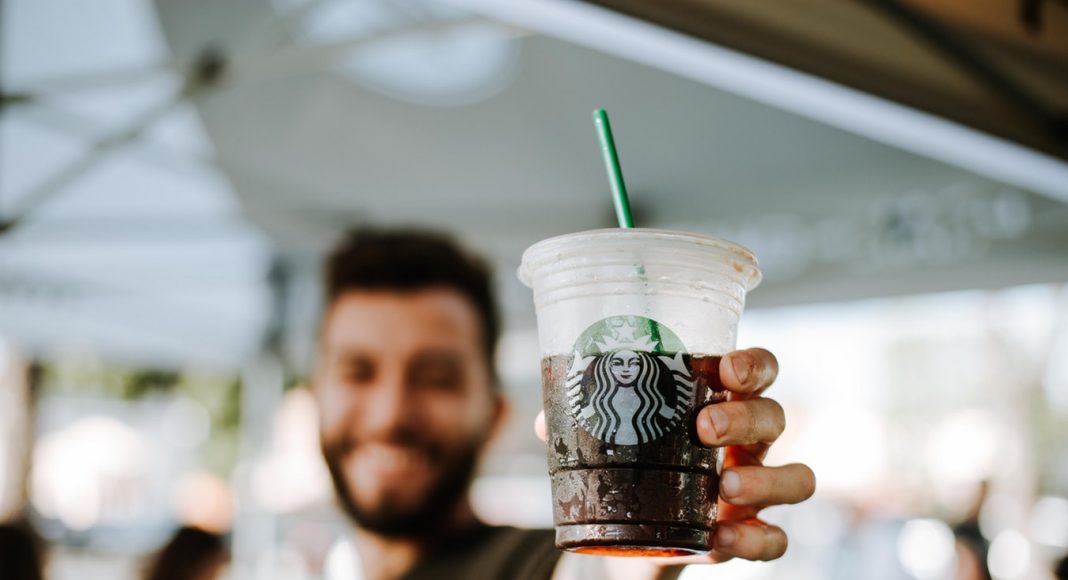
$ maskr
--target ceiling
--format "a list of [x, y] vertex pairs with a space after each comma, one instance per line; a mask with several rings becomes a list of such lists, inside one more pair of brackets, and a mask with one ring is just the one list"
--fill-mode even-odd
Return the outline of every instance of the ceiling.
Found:
[[[342, 228], [361, 223], [417, 224], [451, 230], [494, 261], [511, 327], [533, 325], [529, 294], [513, 276], [523, 248], [545, 236], [612, 225], [611, 204], [590, 113], [599, 106], [610, 111], [638, 225], [709, 232], [747, 244], [761, 260], [766, 282], [751, 295], [751, 307], [858, 299], [875, 296], [1068, 280], [1068, 207], [1054, 184], [1045, 190], [978, 171], [902, 141], [881, 140], [828, 117], [837, 105], [817, 115], [774, 105], [777, 89], [772, 76], [760, 94], [681, 72], [679, 58], [662, 66], [627, 53], [651, 38], [635, 35], [633, 46], [594, 34], [598, 25], [633, 18], [634, 6], [601, 7], [561, 0], [532, 3], [582, 12], [575, 19], [543, 18], [499, 11], [522, 2], [494, 5], [460, 3], [263, 0], [187, 0], [146, 4], [160, 44], [152, 56], [119, 69], [169, 79], [144, 109], [170, 99], [191, 114], [203, 145], [174, 156], [174, 144], [148, 138], [160, 132], [154, 118], [133, 142], [148, 164], [201, 168], [219, 188], [219, 208], [200, 215], [169, 207], [198, 197], [176, 191], [142, 203], [157, 221], [145, 220], [133, 200], [144, 199], [147, 186], [101, 208], [132, 207], [133, 218], [109, 226], [112, 210], [85, 224], [77, 210], [31, 240], [32, 214], [0, 239], [0, 267], [51, 263], [52, 257], [31, 257], [47, 242], [58, 255], [111, 236], [152, 255], [145, 234], [199, 244], [202, 253], [175, 254], [172, 275], [153, 274], [154, 296], [180, 279], [214, 311], [247, 312], [225, 358], [239, 360], [260, 348], [273, 311], [281, 318], [289, 350], [297, 360], [307, 360], [307, 339], [316, 321], [318, 264], [323, 250]], [[967, 136], [986, 135], [1013, 154], [1038, 154], [1044, 167], [1068, 171], [1059, 147], [966, 122], [959, 118]], [[811, 37], [835, 39], [796, 11], [751, 10], [730, 4], [738, 19], [750, 18], [766, 27], [812, 25]], [[84, 259], [82, 273], [67, 264], [44, 270], [81, 281], [102, 267]], [[211, 279], [238, 283], [243, 293], [213, 303]], [[0, 289], [0, 312], [8, 325], [16, 311], [13, 291]], [[650, 15], [639, 33], [679, 34]], [[695, 59], [717, 45], [700, 40], [689, 48]], [[9, 326], [20, 329], [45, 315], [41, 309]], [[204, 331], [197, 327], [171, 337], [178, 344]], [[67, 303], [95, 309], [76, 289]], [[725, 3], [693, 3], [697, 10], [728, 10]], [[45, 75], [24, 81], [25, 94], [44, 84]], [[157, 351], [176, 359], [191, 353], [161, 346]], [[16, 108], [21, 116], [42, 108], [39, 101]], [[133, 318], [168, 308], [148, 303]], [[241, 243], [246, 254], [212, 250]], [[187, 326], [200, 319], [188, 314], [171, 316]], [[150, 271], [170, 271], [162, 254]], [[739, 61], [743, 73], [763, 66]], [[90, 149], [101, 142], [80, 135]], [[849, 42], [865, 37], [849, 29]]]

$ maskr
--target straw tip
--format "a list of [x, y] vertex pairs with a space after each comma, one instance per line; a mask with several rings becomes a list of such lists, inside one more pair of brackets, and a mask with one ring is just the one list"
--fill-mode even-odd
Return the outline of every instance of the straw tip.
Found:
[[594, 120], [602, 120], [606, 118], [607, 114], [606, 110], [602, 108], [598, 108], [593, 111], [592, 115]]

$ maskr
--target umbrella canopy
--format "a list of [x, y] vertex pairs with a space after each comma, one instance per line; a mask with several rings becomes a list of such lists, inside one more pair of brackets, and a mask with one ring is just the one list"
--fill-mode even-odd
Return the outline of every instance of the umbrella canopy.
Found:
[[3, 2], [3, 110], [0, 126], [0, 334], [42, 356], [73, 349], [136, 365], [163, 366], [195, 362], [232, 365], [258, 351], [270, 311], [270, 293], [266, 282], [271, 263], [269, 240], [245, 218], [228, 180], [209, 159], [215, 150], [204, 130], [194, 104], [182, 97], [182, 74], [164, 64], [170, 55], [157, 26], [152, 6], [144, 2], [113, 0], [90, 6], [75, 2]]
[[[90, 63], [97, 68], [15, 79], [3, 123], [54, 123], [51, 129], [93, 151], [137, 148], [143, 163], [163, 165], [177, 145], [153, 140], [164, 121], [181, 114], [202, 132], [180, 163], [199, 169], [167, 178], [173, 184], [201, 171], [216, 188], [215, 205], [194, 216], [186, 206], [197, 194], [146, 196], [117, 186], [101, 188], [120, 201], [93, 209], [101, 220], [123, 207], [159, 213], [159, 224], [140, 217], [78, 234], [85, 221], [30, 244], [22, 241], [49, 207], [73, 195], [93, 166], [0, 238], [5, 264], [17, 257], [39, 288], [56, 269], [78, 281], [101, 269], [92, 259], [50, 269], [38, 253], [46, 243], [85, 250], [84, 236], [122, 238], [139, 228], [151, 236], [176, 235], [204, 250], [205, 258], [190, 254], [176, 274], [152, 249], [152, 279], [160, 296], [173, 290], [202, 295], [212, 311], [247, 317], [221, 325], [235, 333], [233, 354], [253, 352], [262, 342], [272, 294], [268, 274], [275, 263], [277, 310], [295, 345], [305, 344], [316, 319], [316, 274], [322, 250], [342, 228], [359, 223], [421, 224], [451, 230], [496, 262], [504, 302], [515, 326], [532, 324], [529, 294], [512, 275], [525, 246], [549, 235], [612, 225], [611, 203], [589, 112], [599, 106], [610, 110], [638, 224], [713, 233], [749, 245], [761, 259], [766, 281], [750, 298], [754, 307], [1062, 280], [1068, 276], [1068, 196], [1057, 177], [1068, 173], [1057, 145], [933, 115], [938, 111], [836, 79], [815, 77], [816, 69], [788, 69], [759, 51], [748, 56], [689, 30], [673, 29], [667, 19], [570, 1], [493, 3], [379, 2], [268, 0], [156, 2], [155, 6], [111, 0], [135, 10], [153, 48], [138, 59]], [[164, 86], [127, 124], [105, 134], [77, 133], [67, 111], [42, 93], [80, 94], [74, 80], [129, 92], [159, 77]], [[21, 338], [48, 312], [47, 300], [35, 316], [5, 314], [5, 331]], [[199, 327], [174, 336], [165, 324], [136, 314], [142, 335], [196, 337]], [[186, 326], [196, 318], [161, 302], [141, 308]], [[915, 126], [957, 141], [924, 140], [925, 131], [902, 131]], [[223, 282], [250, 294], [215, 292]], [[61, 336], [65, 318], [58, 317], [50, 336]], [[104, 321], [114, 313], [85, 306]], [[254, 222], [271, 241], [258, 236], [244, 220]], [[34, 51], [8, 52], [6, 63]]]
[[715, 0], [671, 0], [653, 3], [630, 0], [593, 0], [597, 4], [702, 39], [802, 71], [936, 115], [1065, 160], [1068, 159], [1068, 4], [1061, 2], [940, 2], [932, 0], [866, 0], [858, 2], [823, 1], [740, 3]]

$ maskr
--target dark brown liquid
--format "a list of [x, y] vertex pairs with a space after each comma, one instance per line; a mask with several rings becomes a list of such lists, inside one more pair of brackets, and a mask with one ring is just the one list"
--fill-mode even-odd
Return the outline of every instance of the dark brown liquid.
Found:
[[[625, 406], [609, 395], [595, 401], [593, 365], [581, 372], [581, 388], [576, 388], [577, 375], [573, 375], [569, 394], [567, 373], [573, 369], [573, 356], [559, 355], [542, 359], [544, 405], [546, 410], [549, 471], [552, 481], [557, 546], [582, 553], [623, 556], [672, 556], [707, 552], [711, 547], [716, 511], [719, 450], [701, 446], [696, 436], [695, 413], [704, 406], [727, 398], [719, 379], [719, 356], [681, 355], [685, 372], [672, 374], [666, 364], [660, 374], [692, 380], [692, 387], [670, 378], [658, 383], [668, 418], [649, 419], [656, 412], [609, 412], [611, 429], [598, 422], [609, 400], [621, 407]], [[634, 432], [654, 434], [647, 441], [634, 441]], [[656, 353], [661, 360], [673, 357], [677, 371], [679, 359], [672, 353]], [[629, 431], [631, 439], [620, 434]]]

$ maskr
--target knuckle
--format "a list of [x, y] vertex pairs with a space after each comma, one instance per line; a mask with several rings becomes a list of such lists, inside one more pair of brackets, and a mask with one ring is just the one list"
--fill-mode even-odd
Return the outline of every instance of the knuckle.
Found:
[[742, 488], [745, 492], [742, 499], [747, 500], [747, 503], [764, 503], [775, 488], [774, 482], [771, 479], [773, 475], [767, 468], [755, 466], [749, 466], [742, 468], [736, 468], [740, 473], [742, 480]]
[[761, 422], [757, 415], [751, 407], [752, 406], [743, 404], [739, 410], [740, 419], [739, 421], [744, 427], [743, 444], [757, 443], [761, 438]]
[[728, 401], [730, 402], [719, 403], [719, 409], [723, 411], [728, 418], [729, 424], [729, 435], [724, 439], [735, 440], [742, 440], [749, 435], [753, 428], [753, 419], [748, 409], [745, 401]]

